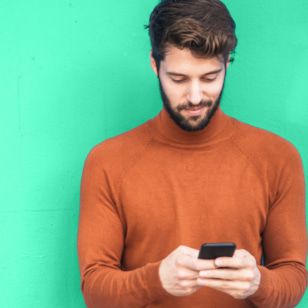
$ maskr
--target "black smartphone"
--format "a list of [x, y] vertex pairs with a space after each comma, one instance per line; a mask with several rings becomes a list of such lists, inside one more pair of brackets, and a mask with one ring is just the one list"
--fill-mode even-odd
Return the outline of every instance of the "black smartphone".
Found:
[[201, 259], [215, 259], [219, 257], [232, 257], [236, 248], [236, 247], [235, 243], [229, 242], [221, 242], [217, 243], [205, 243], [201, 245], [198, 258]]

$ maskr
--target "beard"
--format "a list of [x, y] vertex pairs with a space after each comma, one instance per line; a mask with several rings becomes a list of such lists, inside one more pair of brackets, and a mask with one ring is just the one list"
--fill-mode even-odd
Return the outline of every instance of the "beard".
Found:
[[[209, 100], [203, 100], [197, 105], [193, 104], [189, 101], [182, 104], [178, 104], [174, 109], [172, 106], [170, 101], [165, 92], [163, 88], [159, 77], [158, 76], [160, 92], [164, 107], [172, 120], [183, 130], [192, 132], [195, 131], [199, 131], [205, 128], [209, 123], [215, 114], [217, 110], [220, 105], [221, 98], [223, 93], [224, 83], [220, 93], [218, 97], [215, 101]], [[203, 107], [207, 107], [209, 108], [202, 119], [200, 115], [195, 116], [185, 117], [180, 113], [182, 110], [194, 108], [200, 108]], [[190, 121], [197, 123], [193, 125]]]

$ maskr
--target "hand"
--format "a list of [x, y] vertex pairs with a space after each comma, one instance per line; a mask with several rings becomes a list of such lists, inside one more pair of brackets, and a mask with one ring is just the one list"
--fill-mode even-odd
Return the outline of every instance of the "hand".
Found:
[[159, 275], [163, 288], [169, 293], [175, 296], [186, 296], [191, 294], [197, 291], [200, 287], [197, 282], [199, 275], [200, 270], [208, 270], [216, 268], [213, 260], [204, 260], [198, 259], [198, 255], [199, 251], [195, 249], [185, 246], [180, 246], [172, 252], [164, 259], [162, 261], [159, 268]]
[[216, 269], [210, 270], [200, 271], [198, 280], [197, 281], [199, 286], [205, 286], [210, 287], [228, 294], [237, 299], [244, 299], [256, 292], [260, 283], [261, 275], [256, 263], [255, 258], [247, 251], [242, 249], [240, 250], [236, 250], [233, 257], [222, 257], [215, 259]]

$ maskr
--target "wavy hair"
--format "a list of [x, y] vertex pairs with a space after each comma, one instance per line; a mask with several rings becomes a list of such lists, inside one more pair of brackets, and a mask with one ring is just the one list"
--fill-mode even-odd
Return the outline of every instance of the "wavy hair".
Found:
[[160, 63], [164, 58], [167, 52], [168, 46], [172, 45], [181, 49], [188, 48], [194, 55], [207, 58], [216, 57], [214, 56], [223, 57], [223, 61], [234, 60], [228, 56], [233, 55], [237, 42], [235, 31], [236, 25], [227, 8], [220, 0], [162, 0], [154, 9], [150, 15], [149, 24], [144, 27], [148, 29], [152, 47], [152, 55], [156, 62], [158, 69]]

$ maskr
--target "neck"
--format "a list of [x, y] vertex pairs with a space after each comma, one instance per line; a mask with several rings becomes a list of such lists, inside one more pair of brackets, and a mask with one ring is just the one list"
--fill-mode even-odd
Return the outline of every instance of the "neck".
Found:
[[219, 107], [216, 112], [207, 125], [204, 129], [197, 131], [187, 131], [179, 127], [169, 115], [165, 109], [163, 108], [159, 114], [152, 120], [150, 122], [151, 129], [155, 130], [165, 142], [169, 142], [174, 144], [183, 145], [210, 145], [220, 141], [225, 138], [229, 137], [227, 126], [231, 124], [231, 118], [224, 114]]

